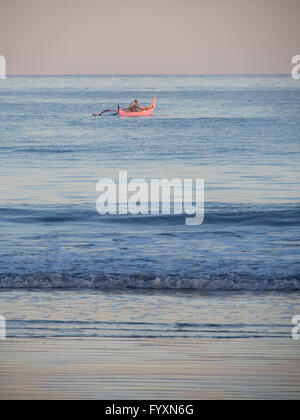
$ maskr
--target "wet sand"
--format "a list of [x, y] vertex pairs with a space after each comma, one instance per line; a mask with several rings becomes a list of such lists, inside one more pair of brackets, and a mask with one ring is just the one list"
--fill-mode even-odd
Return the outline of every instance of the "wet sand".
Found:
[[300, 399], [300, 341], [271, 339], [217, 340], [166, 338], [138, 339], [128, 338], [76, 339], [69, 338], [57, 339], [19, 339], [6, 339], [0, 342], [0, 399], [7, 399], [238, 399], [248, 398], [259, 399], [285, 398], [292, 399]]

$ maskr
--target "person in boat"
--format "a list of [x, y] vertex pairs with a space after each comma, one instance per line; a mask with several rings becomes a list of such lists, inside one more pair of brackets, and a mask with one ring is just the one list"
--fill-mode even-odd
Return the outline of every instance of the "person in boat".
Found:
[[137, 107], [138, 101], [136, 98], [129, 106], [128, 109], [131, 112], [136, 112], [140, 110], [138, 106]]

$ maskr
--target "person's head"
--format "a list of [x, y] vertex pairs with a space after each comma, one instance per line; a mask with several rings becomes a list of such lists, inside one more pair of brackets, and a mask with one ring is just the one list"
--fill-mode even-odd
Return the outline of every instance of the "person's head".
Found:
[[134, 102], [135, 103], [137, 104], [138, 103], [138, 99], [135, 99]]

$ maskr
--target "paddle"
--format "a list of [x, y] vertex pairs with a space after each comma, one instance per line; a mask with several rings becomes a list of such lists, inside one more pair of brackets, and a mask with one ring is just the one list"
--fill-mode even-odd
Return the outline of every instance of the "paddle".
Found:
[[117, 115], [118, 115], [118, 111], [117, 113], [116, 110], [113, 110], [108, 109], [104, 110], [101, 112], [97, 114], [94, 113], [91, 115], [96, 116], [100, 116], [105, 113], [108, 112], [113, 112], [112, 116]]

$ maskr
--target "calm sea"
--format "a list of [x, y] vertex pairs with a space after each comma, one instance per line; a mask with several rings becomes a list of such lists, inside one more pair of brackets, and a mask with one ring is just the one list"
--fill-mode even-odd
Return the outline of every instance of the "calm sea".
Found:
[[[143, 330], [155, 335], [203, 335], [202, 330], [211, 335], [240, 336], [242, 331], [254, 336], [262, 331], [256, 325], [266, 325], [272, 333], [282, 335], [299, 305], [300, 275], [300, 164], [300, 83], [287, 76], [54, 76], [50, 77], [10, 77], [0, 81], [0, 263], [1, 312], [11, 320], [11, 335], [47, 333], [73, 331], [71, 324], [59, 324], [70, 319], [68, 310], [63, 316], [60, 304], [77, 308], [75, 328], [78, 334], [87, 334], [79, 331], [120, 331], [125, 328], [130, 336]], [[185, 226], [184, 215], [100, 215], [96, 212], [97, 182], [103, 178], [118, 179], [120, 170], [127, 171], [129, 178], [205, 179], [205, 219], [201, 226]], [[150, 105], [154, 94], [158, 99], [153, 117], [125, 119], [115, 116], [91, 117], [93, 112], [128, 104], [137, 97], [142, 105]], [[271, 311], [275, 307], [279, 312], [263, 320], [251, 319], [250, 312], [265, 306]], [[230, 318], [213, 315], [214, 305]], [[99, 305], [110, 309], [100, 316]], [[246, 314], [242, 310], [244, 302], [248, 304]], [[83, 308], [94, 313], [90, 317]]]

